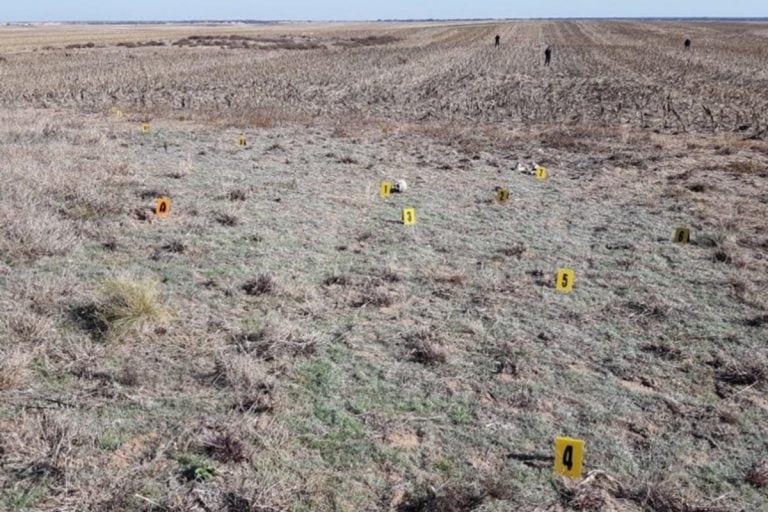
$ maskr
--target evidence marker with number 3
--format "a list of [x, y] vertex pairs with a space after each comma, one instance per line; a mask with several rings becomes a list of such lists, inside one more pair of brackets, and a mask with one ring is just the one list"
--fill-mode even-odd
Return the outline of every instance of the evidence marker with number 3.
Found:
[[683, 244], [688, 244], [690, 241], [690, 229], [685, 227], [676, 228], [673, 240], [674, 243]]
[[402, 212], [402, 221], [404, 225], [412, 225], [416, 224], [416, 212], [415, 208], [404, 208]]
[[575, 279], [575, 271], [571, 269], [562, 268], [557, 271], [556, 280], [556, 289], [561, 292], [566, 293], [572, 293]]
[[559, 437], [555, 439], [555, 450], [554, 471], [562, 475], [572, 478], [581, 478], [583, 470], [583, 465], [585, 442], [582, 440], [564, 437]]
[[387, 198], [391, 196], [393, 185], [391, 182], [387, 181], [381, 181], [380, 185], [379, 194], [381, 198]]
[[535, 177], [539, 180], [547, 180], [549, 176], [547, 168], [540, 166], [536, 166], [534, 170]]
[[155, 212], [158, 217], [166, 217], [170, 215], [171, 211], [171, 199], [167, 197], [162, 197], [157, 199], [156, 203]]
[[510, 193], [508, 188], [504, 187], [497, 187], [496, 192], [496, 199], [499, 204], [507, 204], [509, 201], [509, 197]]

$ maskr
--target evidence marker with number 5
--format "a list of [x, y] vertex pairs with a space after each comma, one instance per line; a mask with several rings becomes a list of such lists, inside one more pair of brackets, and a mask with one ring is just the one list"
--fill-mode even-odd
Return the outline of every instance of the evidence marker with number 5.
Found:
[[555, 448], [554, 471], [562, 475], [572, 478], [581, 478], [583, 470], [583, 465], [585, 442], [582, 440], [565, 437], [559, 437], [555, 439]]
[[558, 269], [556, 277], [556, 289], [563, 293], [571, 293], [573, 290], [575, 278], [575, 270], [566, 268], [562, 268]]

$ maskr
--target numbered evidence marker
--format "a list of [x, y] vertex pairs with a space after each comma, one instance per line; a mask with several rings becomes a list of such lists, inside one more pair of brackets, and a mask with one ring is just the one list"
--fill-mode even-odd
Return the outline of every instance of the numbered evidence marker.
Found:
[[572, 293], [575, 279], [575, 271], [571, 269], [564, 269], [566, 268], [558, 270], [556, 278], [556, 289], [564, 293]]
[[562, 475], [572, 478], [581, 478], [583, 470], [583, 463], [585, 442], [581, 440], [564, 437], [558, 437], [555, 441], [555, 450], [554, 471]]
[[155, 212], [158, 217], [166, 217], [170, 215], [171, 211], [171, 199], [167, 197], [162, 197], [157, 199], [156, 204]]
[[509, 189], [505, 187], [498, 187], [497, 189], [497, 193], [496, 198], [497, 202], [501, 204], [507, 204], [509, 201]]
[[533, 170], [535, 175], [538, 180], [547, 180], [549, 176], [548, 174], [548, 170], [544, 167], [540, 166], [535, 166], [537, 167]]
[[111, 111], [115, 117], [120, 118], [124, 117], [123, 116], [123, 114], [122, 110], [115, 106], [113, 106], [111, 110]]
[[391, 182], [387, 181], [381, 181], [380, 186], [379, 193], [381, 198], [386, 198], [390, 197], [391, 193], [392, 193], [393, 185]]
[[244, 147], [247, 146], [247, 141], [245, 136], [244, 135], [240, 135], [238, 138], [237, 142], [240, 147]]
[[150, 123], [143, 123], [141, 129], [141, 130], [143, 134], [147, 134], [150, 133], [151, 129], [151, 127]]
[[415, 208], [404, 208], [402, 212], [402, 220], [404, 225], [412, 225], [416, 224], [416, 212]]
[[690, 241], [690, 229], [685, 227], [678, 227], [675, 231], [673, 241], [674, 243], [683, 244], [688, 244]]

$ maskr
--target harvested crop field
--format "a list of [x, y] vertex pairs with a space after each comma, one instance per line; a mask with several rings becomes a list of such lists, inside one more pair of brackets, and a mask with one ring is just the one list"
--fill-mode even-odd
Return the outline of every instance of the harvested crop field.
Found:
[[[123, 511], [513, 511], [728, 512], [768, 510], [768, 72], [768, 25], [755, 23], [543, 22], [214, 25], [0, 27], [0, 510]], [[570, 480], [552, 473], [553, 442], [558, 435], [586, 441], [585, 478]], [[575, 270], [575, 287], [569, 295], [554, 289], [559, 268]], [[379, 182], [404, 179], [408, 190], [381, 199]], [[417, 224], [405, 227], [400, 218], [404, 207], [416, 208]], [[690, 244], [672, 243], [677, 227], [690, 228]], [[530, 171], [536, 163], [549, 169], [549, 180], [538, 180]], [[170, 215], [157, 216], [156, 200], [170, 198]], [[497, 204], [495, 187], [509, 188], [509, 203]], [[554, 49], [552, 66], [543, 66], [543, 49]]]

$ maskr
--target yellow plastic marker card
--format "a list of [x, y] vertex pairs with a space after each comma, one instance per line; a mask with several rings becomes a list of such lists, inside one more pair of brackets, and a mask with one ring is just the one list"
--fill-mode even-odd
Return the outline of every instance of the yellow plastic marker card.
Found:
[[556, 289], [564, 293], [572, 293], [575, 279], [575, 271], [571, 269], [559, 269], [557, 273], [556, 280]]
[[170, 215], [171, 211], [171, 199], [167, 197], [162, 197], [157, 199], [156, 204], [155, 212], [158, 217], [166, 217]]
[[150, 123], [143, 123], [141, 129], [144, 134], [150, 133], [151, 129]]
[[690, 241], [690, 229], [683, 227], [678, 227], [675, 232], [673, 240], [675, 243], [684, 244], [688, 244]]
[[115, 113], [115, 116], [119, 119], [123, 118], [124, 114], [122, 110], [118, 109]]
[[555, 450], [554, 471], [562, 475], [572, 478], [578, 478], [582, 477], [585, 442], [582, 440], [564, 437], [558, 437], [555, 441]]
[[387, 181], [382, 181], [380, 184], [380, 188], [379, 193], [381, 198], [386, 198], [390, 197], [392, 191], [393, 185], [391, 182]]
[[404, 208], [402, 214], [403, 225], [412, 225], [416, 224], [416, 212], [415, 208]]
[[242, 147], [244, 147], [247, 145], [247, 141], [244, 135], [241, 135], [238, 139], [238, 145]]
[[509, 201], [509, 189], [507, 188], [498, 188], [497, 190], [497, 194], [496, 198], [498, 203], [503, 204], [507, 204]]
[[535, 173], [536, 178], [540, 180], [547, 180], [549, 176], [548, 174], [548, 170], [544, 167], [540, 166], [537, 166], [534, 171]]

